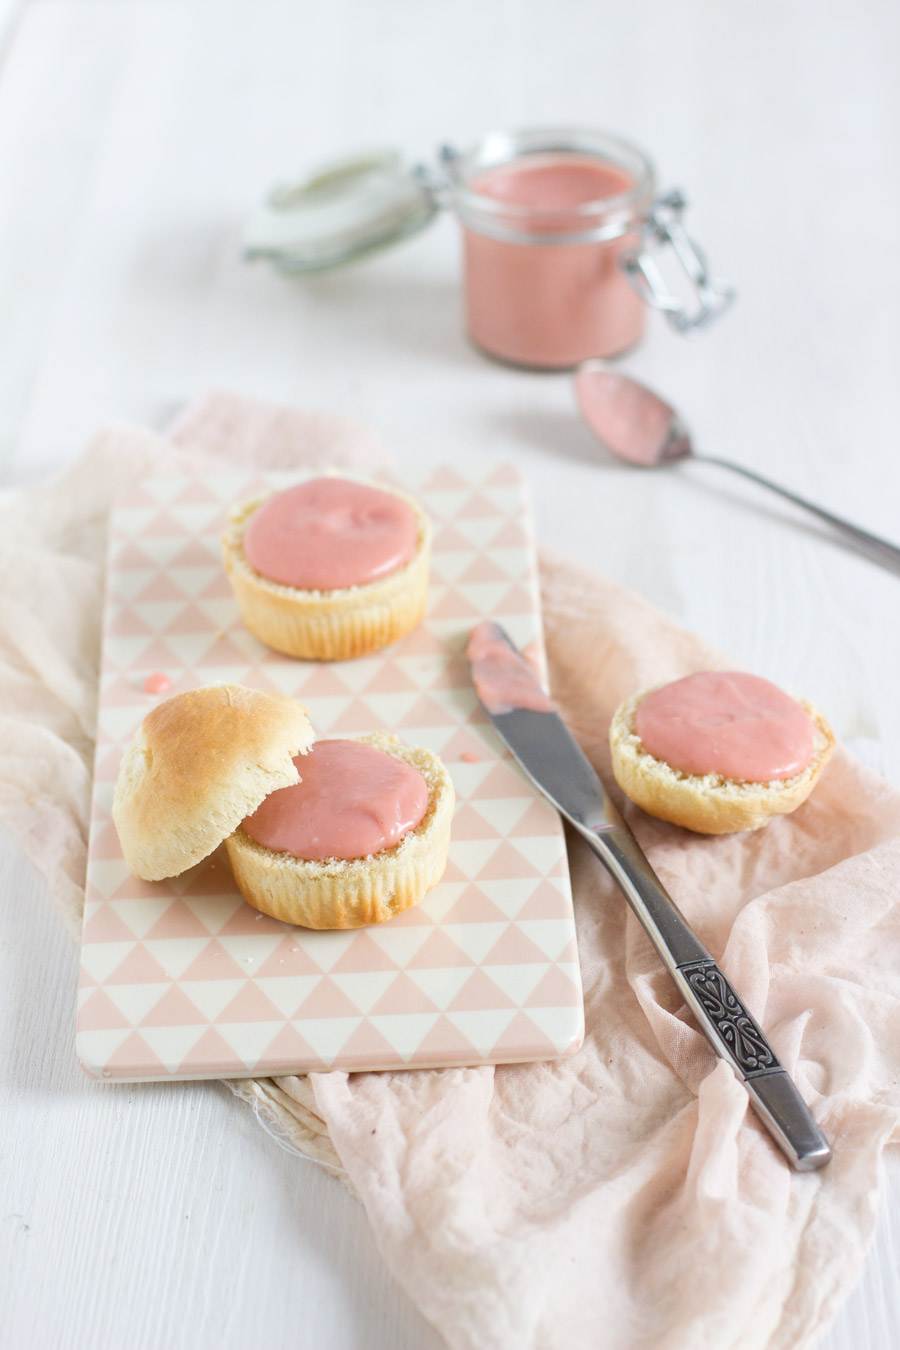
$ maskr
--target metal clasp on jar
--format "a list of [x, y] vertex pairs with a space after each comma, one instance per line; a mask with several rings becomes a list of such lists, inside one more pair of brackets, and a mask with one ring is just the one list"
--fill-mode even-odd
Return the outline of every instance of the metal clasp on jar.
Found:
[[[669, 324], [683, 335], [690, 336], [700, 333], [728, 309], [736, 297], [736, 291], [730, 284], [710, 276], [704, 254], [685, 231], [681, 218], [687, 201], [680, 189], [673, 189], [654, 200], [640, 224], [640, 240], [637, 246], [624, 252], [619, 261], [632, 287], [646, 303], [664, 312]], [[668, 247], [688, 280], [694, 304], [675, 292], [668, 284], [657, 260], [664, 257]]]

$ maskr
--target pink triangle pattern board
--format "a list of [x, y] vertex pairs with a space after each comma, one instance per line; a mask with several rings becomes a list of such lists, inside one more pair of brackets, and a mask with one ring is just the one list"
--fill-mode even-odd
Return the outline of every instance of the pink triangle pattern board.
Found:
[[[332, 664], [298, 662], [265, 649], [243, 626], [220, 560], [220, 532], [230, 505], [303, 476], [279, 474], [147, 479], [119, 503], [112, 518], [78, 1014], [77, 1051], [85, 1071], [94, 1078], [132, 1081], [473, 1065], [551, 1059], [573, 1052], [581, 1043], [585, 1019], [562, 823], [503, 748], [473, 695], [464, 653], [470, 626], [489, 615], [503, 623], [517, 642], [543, 653], [533, 536], [522, 482], [513, 467], [413, 468], [380, 477], [417, 495], [435, 525], [432, 576], [426, 619], [408, 637], [372, 657]], [[143, 691], [148, 673], [166, 673], [174, 693], [214, 682], [234, 682], [295, 696], [308, 707], [317, 736], [341, 737], [384, 727], [440, 753], [454, 780], [458, 799], [447, 873], [420, 905], [383, 924], [349, 932], [316, 932], [276, 922], [243, 903], [221, 849], [178, 879], [152, 884], [133, 877], [124, 861], [109, 811], [121, 754], [156, 699]]]

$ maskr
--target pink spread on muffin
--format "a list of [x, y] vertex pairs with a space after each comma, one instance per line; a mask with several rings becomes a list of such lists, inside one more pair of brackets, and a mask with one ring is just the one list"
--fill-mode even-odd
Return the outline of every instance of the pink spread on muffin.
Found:
[[527, 709], [535, 711], [555, 711], [555, 705], [541, 687], [533, 666], [508, 644], [496, 623], [485, 622], [472, 629], [467, 650], [475, 690], [485, 709], [494, 716], [518, 709]]
[[252, 515], [243, 536], [244, 553], [251, 567], [269, 580], [299, 589], [329, 590], [370, 583], [399, 570], [414, 557], [417, 544], [416, 513], [406, 501], [392, 493], [344, 478], [311, 479], [277, 494], [265, 501]]
[[420, 824], [428, 809], [428, 786], [421, 774], [407, 763], [366, 744], [344, 740], [327, 740], [315, 743], [309, 752], [293, 759], [303, 781], [270, 794], [253, 815], [242, 821], [242, 828], [254, 841], [275, 852], [286, 852], [306, 861], [347, 860], [374, 855], [397, 844], [408, 832]]
[[716, 774], [739, 781], [764, 782], [791, 778], [809, 765], [814, 751], [814, 723], [801, 706], [769, 681], [749, 673], [708, 671], [693, 674], [651, 692], [637, 707], [633, 727], [644, 748], [653, 756], [690, 775]]

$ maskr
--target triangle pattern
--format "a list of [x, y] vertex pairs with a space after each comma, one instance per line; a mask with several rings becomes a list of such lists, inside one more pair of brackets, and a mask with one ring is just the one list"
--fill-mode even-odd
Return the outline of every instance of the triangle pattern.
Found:
[[443, 916], [443, 922], [450, 924], [479, 924], [491, 922], [505, 922], [507, 917], [499, 907], [474, 883], [465, 888], [460, 896], [450, 909]]
[[477, 880], [521, 879], [539, 877], [541, 873], [522, 854], [518, 849], [508, 843], [503, 843], [491, 856], [477, 874]]
[[133, 984], [168, 982], [169, 977], [160, 964], [142, 944], [138, 943], [125, 958], [105, 980], [106, 984]]
[[410, 1062], [427, 1066], [435, 1065], [462, 1066], [478, 1064], [482, 1057], [458, 1026], [446, 1016], [442, 1015], [434, 1024], [421, 1041]]
[[105, 1073], [112, 1077], [119, 1077], [119, 1069], [130, 1075], [139, 1069], [141, 1077], [152, 1078], [168, 1077], [169, 1071], [160, 1057], [139, 1032], [133, 1030], [107, 1060]]
[[289, 1074], [311, 1072], [327, 1068], [294, 1024], [286, 1022], [266, 1048], [266, 1060], [274, 1066], [273, 1071]]
[[102, 988], [95, 988], [78, 1012], [78, 1030], [97, 1031], [105, 1031], [131, 1027], [130, 1021]]
[[296, 1019], [316, 1018], [321, 1019], [352, 1017], [360, 1012], [356, 1005], [332, 978], [325, 976], [295, 1011], [294, 1015]]
[[134, 935], [112, 905], [102, 902], [85, 920], [83, 932], [84, 940], [91, 942], [129, 941]]
[[484, 959], [484, 964], [535, 964], [547, 960], [543, 950], [535, 945], [516, 925], [510, 925], [509, 929], [504, 933], [502, 938]]
[[[527, 648], [539, 633], [532, 538], [514, 468], [491, 463], [410, 469], [395, 476], [398, 485], [419, 493], [435, 524], [430, 608], [423, 623], [387, 650], [345, 663], [300, 663], [263, 647], [245, 628], [219, 555], [219, 531], [229, 506], [297, 478], [227, 472], [199, 482], [179, 476], [144, 480], [113, 515], [79, 1014], [79, 1051], [92, 1074], [128, 1078], [390, 1068], [408, 1064], [470, 1064], [564, 1053], [575, 1044], [580, 1005], [572, 915], [561, 827], [498, 743], [472, 691], [464, 649], [471, 624], [490, 612]], [[222, 849], [172, 882], [146, 883], [128, 874], [110, 817], [112, 790], [123, 749], [154, 702], [143, 690], [144, 676], [155, 669], [168, 675], [174, 694], [220, 678], [285, 693], [307, 703], [318, 735], [354, 735], [384, 727], [439, 752], [454, 776], [459, 806], [445, 876], [419, 905], [372, 929], [315, 933], [276, 922], [243, 904]]]
[[237, 979], [246, 980], [246, 972], [228, 951], [217, 941], [213, 940], [206, 945], [191, 964], [180, 975], [182, 981]]
[[559, 966], [554, 965], [546, 973], [526, 1002], [525, 1007], [551, 1007], [568, 1006], [574, 1003], [577, 992], [572, 980], [560, 970]]
[[363, 929], [332, 967], [332, 973], [337, 974], [391, 971], [395, 971], [400, 968], [390, 952], [375, 942], [368, 931]]
[[[309, 975], [318, 975], [322, 973], [320, 968], [306, 948], [298, 944], [296, 939], [288, 934], [258, 968], [257, 975], [258, 980], [281, 977], [291, 977]], [[361, 969], [372, 968], [364, 964]]]
[[430, 1013], [438, 1011], [437, 1007], [420, 986], [414, 983], [406, 973], [400, 972], [370, 1011], [375, 1014], [410, 1013]]
[[257, 983], [248, 980], [234, 997], [225, 1007], [219, 1015], [218, 1020], [220, 1024], [235, 1022], [271, 1022], [283, 1020], [283, 1015]]
[[501, 1062], [508, 1056], [518, 1059], [522, 1058], [522, 1047], [527, 1046], [529, 1056], [538, 1059], [552, 1059], [558, 1057], [559, 1051], [554, 1042], [534, 1022], [526, 1013], [519, 1012], [507, 1025], [494, 1042], [491, 1053]]
[[450, 967], [470, 964], [469, 960], [460, 947], [445, 933], [438, 929], [430, 935], [407, 964], [408, 969], [420, 970], [430, 967]]
[[374, 1068], [393, 1059], [396, 1053], [394, 1047], [374, 1024], [364, 1019], [341, 1048], [341, 1060], [351, 1069]]
[[144, 935], [148, 939], [183, 938], [197, 937], [208, 938], [209, 932], [190, 908], [179, 898], [169, 905], [157, 921]]
[[142, 1020], [141, 1025], [157, 1027], [170, 1026], [183, 1026], [206, 1023], [207, 1019], [201, 1014], [196, 1006], [178, 986], [173, 985], [153, 1007]]
[[571, 897], [563, 894], [547, 879], [540, 883], [519, 912], [519, 919], [568, 919], [573, 911]]
[[500, 1009], [511, 1008], [515, 1005], [508, 995], [501, 990], [483, 970], [476, 969], [465, 983], [449, 1006], [450, 1011], [476, 1012], [480, 1009]]
[[189, 1077], [195, 1075], [209, 1076], [230, 1073], [233, 1069], [234, 1053], [231, 1046], [214, 1027], [210, 1026], [185, 1054], [178, 1068], [179, 1076]]

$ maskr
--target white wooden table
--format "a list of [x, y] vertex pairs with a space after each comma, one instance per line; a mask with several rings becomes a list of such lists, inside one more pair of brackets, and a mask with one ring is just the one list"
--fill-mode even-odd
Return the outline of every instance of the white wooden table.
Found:
[[[741, 293], [735, 312], [701, 343], [685, 344], [654, 320], [647, 341], [625, 364], [679, 402], [701, 446], [765, 471], [889, 537], [899, 537], [900, 331], [898, 9], [887, 0], [683, 0], [520, 0], [414, 4], [409, 1], [0, 0], [0, 463], [6, 484], [26, 483], [70, 460], [97, 425], [118, 416], [160, 427], [190, 397], [210, 385], [354, 414], [375, 425], [401, 458], [440, 461], [471, 453], [516, 461], [531, 478], [541, 538], [626, 582], [749, 667], [815, 698], [839, 731], [900, 785], [900, 581], [846, 552], [773, 498], [699, 466], [652, 479], [600, 459], [575, 417], [569, 378], [516, 373], [479, 358], [461, 338], [456, 231], [449, 219], [395, 253], [309, 284], [291, 284], [239, 261], [241, 227], [269, 184], [343, 148], [393, 143], [422, 156], [450, 137], [463, 145], [490, 128], [567, 122], [618, 130], [653, 150], [665, 181], [683, 184], [694, 202], [691, 226]], [[439, 1341], [385, 1275], [360, 1208], [334, 1179], [280, 1149], [220, 1084], [110, 1088], [85, 1081], [72, 1050], [77, 956], [27, 860], [2, 838], [2, 1183], [0, 1340], [11, 1348], [321, 1346], [334, 1350], [427, 1350]], [[821, 1350], [893, 1350], [900, 1342], [900, 1164], [890, 1156], [877, 1239], [857, 1289]]]

